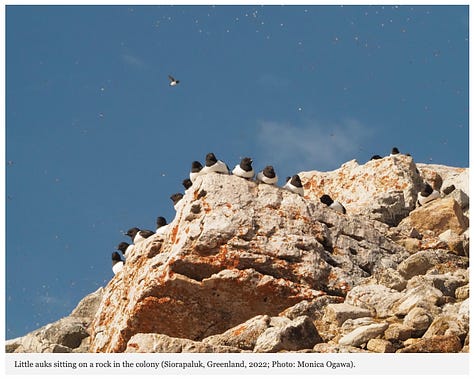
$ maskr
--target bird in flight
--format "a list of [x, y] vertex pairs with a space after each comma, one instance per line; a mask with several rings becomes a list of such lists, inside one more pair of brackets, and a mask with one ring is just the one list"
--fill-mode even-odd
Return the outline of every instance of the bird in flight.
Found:
[[170, 81], [169, 86], [176, 86], [180, 81], [175, 79], [175, 78], [170, 75], [168, 75], [169, 81]]

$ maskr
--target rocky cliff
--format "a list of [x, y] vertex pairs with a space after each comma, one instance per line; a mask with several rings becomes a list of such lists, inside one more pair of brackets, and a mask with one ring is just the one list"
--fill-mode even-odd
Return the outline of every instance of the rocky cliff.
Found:
[[[363, 166], [352, 160], [333, 172], [306, 172], [300, 174], [306, 193], [301, 196], [275, 186], [260, 184], [231, 175], [213, 174], [198, 177], [179, 203], [175, 219], [170, 224], [167, 234], [153, 236], [138, 244], [127, 257], [125, 266], [106, 286], [87, 298], [95, 304], [79, 318], [77, 309], [71, 316], [7, 343], [7, 352], [45, 351], [136, 352], [266, 352], [293, 351], [336, 352], [449, 352], [468, 351], [469, 244], [468, 227], [469, 202], [467, 182], [468, 170], [436, 165], [415, 165], [411, 157], [399, 155], [367, 162]], [[424, 181], [441, 191], [454, 183], [456, 190], [415, 210], [416, 198]], [[324, 192], [345, 205], [348, 214], [337, 213], [318, 200]], [[63, 336], [71, 328], [76, 331], [74, 342]]]

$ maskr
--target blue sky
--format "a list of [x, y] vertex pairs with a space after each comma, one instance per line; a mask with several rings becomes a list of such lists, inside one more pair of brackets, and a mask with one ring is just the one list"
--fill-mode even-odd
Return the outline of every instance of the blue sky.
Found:
[[[6, 339], [14, 338], [67, 315], [84, 296], [107, 284], [112, 277], [110, 256], [119, 242], [128, 240], [121, 233], [133, 226], [152, 229], [159, 214], [171, 221], [175, 213], [169, 195], [182, 191], [181, 180], [187, 177], [192, 160], [201, 160], [210, 150], [232, 167], [244, 156], [252, 156], [256, 170], [272, 163], [281, 179], [303, 170], [332, 170], [354, 158], [363, 164], [374, 154], [387, 155], [393, 146], [412, 154], [415, 161], [467, 167], [469, 162], [468, 123], [468, 6], [237, 6], [6, 6], [6, 152], [5, 156], [6, 200]], [[181, 81], [177, 87], [168, 87], [168, 73]]]

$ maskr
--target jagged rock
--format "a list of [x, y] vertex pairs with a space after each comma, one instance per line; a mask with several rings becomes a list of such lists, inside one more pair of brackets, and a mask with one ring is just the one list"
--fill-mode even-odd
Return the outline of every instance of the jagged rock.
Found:
[[379, 284], [391, 289], [398, 291], [401, 291], [406, 288], [407, 282], [399, 272], [391, 267], [388, 267], [384, 270], [379, 270], [375, 271], [373, 275], [369, 279], [365, 280], [362, 284]]
[[367, 350], [374, 352], [381, 353], [393, 353], [397, 350], [396, 349], [392, 343], [388, 341], [381, 339], [372, 339], [368, 341], [367, 346]]
[[464, 300], [468, 298], [469, 298], [469, 284], [467, 284], [465, 285], [457, 288], [455, 292], [455, 295], [456, 299], [460, 300]]
[[436, 250], [427, 250], [421, 251], [412, 255], [400, 263], [397, 268], [397, 271], [407, 280], [417, 275], [423, 275], [433, 268], [437, 268], [440, 273], [444, 271], [451, 272], [459, 268], [467, 268], [469, 264], [468, 259], [460, 257], [445, 250], [438, 249]]
[[465, 255], [464, 246], [465, 240], [464, 235], [459, 235], [455, 233], [450, 229], [449, 229], [442, 233], [438, 236], [439, 240], [445, 242], [449, 250], [453, 251], [459, 255]]
[[394, 342], [395, 341], [402, 341], [406, 340], [411, 337], [414, 332], [413, 328], [410, 327], [399, 323], [395, 323], [390, 325], [389, 326], [385, 331], [384, 334], [384, 338], [387, 340]]
[[345, 346], [333, 343], [319, 343], [321, 344], [316, 344], [313, 348], [313, 352], [318, 353], [368, 353], [368, 351], [366, 350], [351, 346]]
[[396, 157], [388, 157], [377, 160], [372, 160], [363, 165], [359, 165], [355, 160], [343, 164], [339, 169], [329, 172], [310, 171], [299, 174], [304, 185], [305, 197], [318, 202], [320, 197], [325, 193], [344, 204], [348, 213], [363, 215], [391, 225], [397, 225], [399, 221], [408, 215], [415, 205], [418, 191], [421, 187], [422, 182], [412, 158], [404, 155], [400, 155]]
[[[403, 323], [407, 327], [413, 329], [413, 333], [410, 333], [415, 337], [421, 337], [426, 330], [427, 330], [431, 323], [433, 319], [432, 315], [429, 311], [424, 308], [420, 307], [413, 307], [408, 313], [405, 317]], [[412, 335], [406, 337], [405, 340]]]
[[423, 338], [418, 341], [404, 348], [400, 349], [395, 352], [399, 353], [456, 353], [462, 350], [462, 344], [457, 336], [435, 336], [431, 338]]
[[400, 298], [392, 304], [391, 313], [398, 316], [404, 316], [408, 314], [410, 310], [416, 307], [421, 307], [434, 312], [439, 304], [443, 296], [441, 291], [427, 284], [421, 284], [412, 288], [408, 288], [403, 291]]
[[390, 310], [395, 303], [402, 297], [402, 293], [386, 287], [382, 285], [374, 284], [370, 284], [368, 285], [361, 285], [353, 288], [347, 295], [345, 302], [352, 305], [368, 309], [375, 312], [377, 317], [381, 318], [390, 316], [394, 314]]
[[[219, 334], [258, 315], [274, 316], [304, 299], [310, 301], [328, 293], [342, 295], [378, 267], [395, 266], [409, 254], [405, 250], [384, 236], [385, 225], [373, 221], [338, 214], [319, 202], [314, 203], [288, 191], [272, 186], [256, 183], [233, 176], [210, 174], [198, 178], [184, 196], [175, 218], [170, 224], [168, 238], [153, 236], [136, 246], [123, 270], [113, 278], [107, 287], [98, 315], [93, 325], [92, 351], [109, 352], [123, 351], [129, 338], [136, 333], [156, 333], [194, 340], [201, 340], [211, 335]], [[148, 254], [152, 248], [155, 252], [150, 259]], [[192, 212], [199, 205], [200, 213]]]
[[323, 342], [310, 318], [306, 316], [302, 316], [292, 320], [288, 320], [286, 325], [279, 327], [273, 327], [266, 330], [257, 340], [255, 345], [254, 352], [265, 352], [267, 353], [283, 351], [293, 351], [312, 348], [315, 344]]
[[103, 288], [99, 288], [98, 290], [82, 299], [70, 315], [63, 318], [53, 323], [48, 324], [20, 338], [15, 339], [11, 341], [6, 341], [6, 352], [25, 353], [35, 352], [38, 353], [59, 353], [82, 352], [88, 350], [89, 338], [89, 332], [88, 327], [92, 321], [96, 313], [102, 297], [103, 292]]
[[271, 317], [264, 315], [259, 315], [247, 321], [246, 322], [228, 330], [222, 334], [212, 336], [205, 338], [202, 342], [214, 345], [220, 345], [231, 346], [239, 349], [252, 351], [255, 347], [258, 338], [264, 331], [270, 327]]
[[348, 334], [339, 339], [338, 343], [341, 345], [348, 345], [356, 347], [359, 347], [366, 343], [371, 339], [378, 337], [379, 335], [383, 335], [384, 331], [389, 327], [388, 323], [378, 323], [359, 327]]
[[232, 347], [226, 346], [213, 345], [202, 342], [198, 342], [186, 339], [169, 337], [170, 336], [151, 333], [140, 333], [131, 337], [124, 352], [127, 353], [239, 353], [243, 350]]
[[350, 319], [354, 319], [373, 316], [373, 312], [367, 309], [362, 308], [354, 306], [344, 303], [340, 304], [329, 304], [325, 309], [324, 320], [329, 323], [334, 323], [338, 326], [341, 326], [346, 320]]
[[325, 308], [330, 304], [337, 304], [343, 302], [344, 299], [342, 297], [330, 296], [322, 296], [310, 301], [305, 300], [287, 309], [279, 314], [292, 320], [298, 317], [303, 316], [307, 316], [313, 321], [321, 319], [323, 317]]
[[449, 273], [447, 274], [427, 274], [423, 276], [416, 276], [410, 279], [407, 284], [407, 290], [414, 287], [418, 287], [421, 285], [428, 285], [441, 291], [444, 296], [455, 297], [455, 292], [458, 287], [465, 285], [468, 281], [466, 278]]
[[424, 334], [422, 338], [430, 338], [436, 336], [452, 335], [456, 335], [460, 339], [461, 343], [465, 338], [469, 329], [469, 323], [464, 321], [459, 317], [455, 315], [440, 315], [435, 318], [429, 327]]
[[467, 217], [464, 215], [460, 206], [453, 198], [446, 197], [434, 200], [410, 212], [409, 216], [403, 219], [400, 223], [399, 227], [403, 227], [410, 228], [414, 227], [422, 233], [427, 231], [431, 231], [438, 235], [449, 229], [458, 234], [462, 234], [469, 226]]
[[453, 198], [460, 206], [463, 211], [466, 211], [469, 207], [469, 197], [465, 192], [460, 189], [455, 189], [447, 195], [445, 196], [448, 198]]

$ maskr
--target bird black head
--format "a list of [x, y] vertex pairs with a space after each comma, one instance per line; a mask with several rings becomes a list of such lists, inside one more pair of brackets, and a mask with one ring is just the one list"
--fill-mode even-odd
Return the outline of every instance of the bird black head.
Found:
[[274, 170], [273, 166], [266, 166], [263, 170], [263, 174], [268, 178], [275, 178], [276, 175]]
[[432, 194], [433, 190], [433, 189], [430, 184], [426, 183], [425, 183], [421, 192], [421, 196], [426, 197]]
[[203, 167], [201, 163], [198, 161], [193, 161], [191, 167], [191, 172], [195, 173], [200, 172]]
[[206, 155], [206, 166], [209, 167], [217, 163], [217, 159], [214, 154], [214, 153], [211, 152]]
[[301, 180], [298, 174], [291, 176], [291, 178], [290, 183], [296, 187], [303, 188]]
[[248, 157], [243, 157], [240, 163], [240, 165], [241, 169], [248, 172], [252, 170], [252, 159]]
[[321, 202], [326, 205], [329, 206], [333, 203], [333, 200], [329, 195], [325, 194], [321, 196], [320, 199]]
[[182, 183], [185, 189], [185, 190], [189, 189], [192, 185], [193, 184], [191, 180], [188, 178], [187, 178], [183, 180]]
[[158, 216], [156, 222], [157, 228], [167, 225], [167, 222], [165, 218], [161, 216]]
[[183, 194], [179, 193], [176, 193], [170, 196], [171, 201], [172, 200], [174, 205], [175, 205], [183, 198]]
[[130, 228], [125, 234], [126, 235], [130, 237], [131, 237], [132, 241], [135, 238], [136, 234], [141, 230], [136, 227], [132, 227], [134, 228]]
[[370, 160], [374, 160], [381, 159], [383, 158], [379, 155], [373, 155]]
[[393, 147], [391, 153], [392, 154], [399, 154], [400, 152], [398, 148], [397, 147]]
[[117, 249], [121, 251], [124, 255], [125, 253], [125, 252], [130, 245], [131, 244], [129, 244], [125, 242], [121, 242], [117, 247]]
[[117, 252], [113, 252], [112, 255], [112, 260], [115, 264], [116, 263], [123, 261], [119, 253]]

